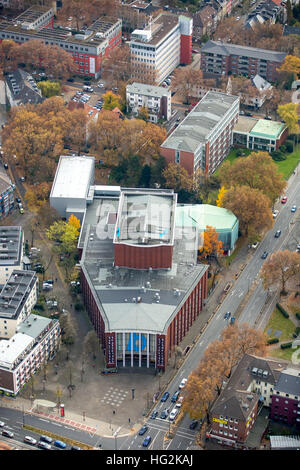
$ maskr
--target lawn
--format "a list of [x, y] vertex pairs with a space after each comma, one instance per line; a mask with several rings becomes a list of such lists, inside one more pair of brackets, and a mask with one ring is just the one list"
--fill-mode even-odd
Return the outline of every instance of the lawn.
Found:
[[[269, 339], [270, 338], [277, 337], [273, 334], [277, 331], [281, 331], [282, 332], [280, 336], [277, 336], [280, 342], [293, 340], [293, 334], [296, 328], [294, 324], [291, 320], [286, 318], [281, 314], [277, 308], [275, 308], [265, 329], [265, 332]], [[267, 331], [271, 329], [273, 330], [268, 335]]]
[[[286, 153], [287, 159], [282, 161], [275, 162], [278, 167], [279, 172], [282, 174], [285, 179], [288, 179], [293, 172], [297, 165], [300, 161], [300, 143], [295, 148], [294, 153]], [[224, 161], [224, 162], [229, 160], [231, 164], [236, 158], [244, 158], [242, 157], [236, 157], [236, 153], [238, 149], [232, 149]], [[248, 149], [243, 149], [244, 153], [248, 156], [252, 151]], [[222, 163], [218, 168], [214, 174], [217, 176], [222, 166]]]
[[295, 168], [300, 161], [300, 144], [299, 144], [295, 147], [295, 151], [293, 153], [287, 154], [287, 159], [282, 161], [276, 162], [277, 165], [280, 173], [282, 173], [285, 179], [288, 179], [293, 172]]

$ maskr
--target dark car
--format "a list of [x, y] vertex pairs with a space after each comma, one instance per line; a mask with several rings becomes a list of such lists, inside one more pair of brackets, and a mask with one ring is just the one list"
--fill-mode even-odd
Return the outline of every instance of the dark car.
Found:
[[21, 199], [18, 197], [16, 197], [16, 201], [17, 203], [21, 203]]
[[174, 393], [171, 399], [171, 400], [174, 404], [178, 399], [180, 392], [178, 391]]
[[8, 430], [3, 430], [2, 433], [3, 436], [7, 437], [12, 438], [14, 437], [14, 433]]
[[162, 411], [160, 417], [162, 419], [166, 419], [169, 413], [169, 409], [166, 409]]
[[151, 440], [151, 436], [147, 436], [144, 440], [142, 445], [145, 447], [146, 447], [150, 444]]
[[140, 435], [144, 435], [147, 430], [148, 430], [148, 426], [144, 425], [144, 427], [143, 425], [141, 429], [140, 429], [138, 434]]
[[279, 238], [281, 234], [281, 230], [277, 230], [274, 236], [276, 237], [274, 238]]
[[224, 316], [224, 319], [229, 319], [231, 315], [231, 313], [230, 312], [226, 312]]
[[166, 402], [169, 397], [170, 393], [169, 395], [169, 392], [165, 392], [162, 397], [161, 400], [161, 402]]
[[151, 415], [150, 417], [151, 419], [155, 419], [158, 415], [158, 411], [156, 410], [154, 410]]
[[5, 170], [6, 169], [8, 169], [8, 164], [6, 162], [4, 165]]
[[189, 428], [193, 430], [194, 429], [197, 427], [199, 422], [197, 421], [199, 420], [194, 420], [190, 423]]
[[269, 254], [265, 251], [264, 251], [261, 257], [262, 259], [266, 259], [268, 255]]
[[49, 444], [52, 443], [52, 438], [50, 437], [45, 435], [41, 435], [40, 437], [40, 441], [45, 442]]

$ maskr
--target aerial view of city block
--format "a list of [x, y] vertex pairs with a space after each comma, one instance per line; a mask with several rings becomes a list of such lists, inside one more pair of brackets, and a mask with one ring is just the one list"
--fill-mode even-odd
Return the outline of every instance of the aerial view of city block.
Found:
[[147, 464], [197, 466], [203, 450], [216, 457], [215, 451], [262, 451], [258, 457], [277, 451], [300, 449], [300, 0], [1, 0], [0, 13], [0, 450], [99, 451], [106, 465], [128, 465], [135, 468]]

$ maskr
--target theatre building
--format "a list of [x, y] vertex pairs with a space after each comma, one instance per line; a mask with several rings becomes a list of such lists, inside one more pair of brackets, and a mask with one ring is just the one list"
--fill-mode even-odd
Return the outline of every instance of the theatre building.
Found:
[[82, 248], [81, 267], [81, 280], [84, 302], [105, 353], [107, 367], [154, 367], [163, 371], [174, 348], [180, 343], [200, 313], [207, 295], [207, 266], [197, 264], [198, 231], [193, 228], [178, 231], [175, 224], [176, 194], [167, 190], [120, 190], [120, 196], [115, 198], [103, 197], [94, 197], [93, 204], [87, 210], [79, 244]]

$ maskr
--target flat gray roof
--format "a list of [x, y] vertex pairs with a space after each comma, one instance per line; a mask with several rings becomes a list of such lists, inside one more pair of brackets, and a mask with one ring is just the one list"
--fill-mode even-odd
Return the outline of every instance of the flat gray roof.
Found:
[[198, 149], [199, 145], [205, 143], [211, 133], [235, 104], [239, 102], [239, 97], [226, 94], [227, 93], [209, 91], [199, 102], [172, 133], [167, 138], [160, 147], [166, 148], [170, 148], [194, 153]]
[[171, 96], [171, 91], [163, 87], [146, 84], [135, 82], [126, 86], [126, 92], [144, 95], [145, 96], [151, 96], [160, 98], [164, 96]]
[[210, 53], [224, 55], [226, 56], [231, 55], [242, 56], [271, 61], [278, 62], [282, 62], [287, 54], [288, 53], [274, 51], [239, 45], [226, 43], [219, 41], [215, 41], [209, 40], [203, 45], [201, 49], [201, 53]]
[[114, 243], [126, 243], [136, 245], [142, 245], [173, 244], [174, 235], [175, 209], [178, 195], [171, 190], [125, 190], [121, 192], [115, 232]]
[[[109, 213], [113, 213], [117, 205], [117, 199], [103, 199], [99, 198], [92, 206], [88, 206], [84, 223], [82, 229], [85, 235], [81, 242], [83, 249], [81, 261], [81, 266], [104, 320], [107, 331], [142, 331], [152, 333], [165, 333], [169, 324], [189, 294], [209, 267], [205, 265], [197, 264], [198, 234], [194, 227], [189, 227], [175, 234], [172, 264], [172, 269], [153, 269], [146, 270], [114, 267], [114, 252], [113, 237], [114, 229], [110, 233], [107, 223]], [[96, 219], [92, 219], [97, 214]]]
[[22, 226], [0, 226], [0, 266], [16, 266], [20, 265], [21, 257], [23, 248], [22, 241], [23, 243], [22, 230]]
[[37, 279], [35, 271], [23, 270], [14, 270], [6, 283], [2, 289], [0, 293], [0, 317], [5, 318], [17, 318], [35, 283]]
[[19, 324], [17, 328], [17, 332], [28, 335], [36, 340], [41, 336], [42, 336], [56, 323], [58, 323], [58, 321], [41, 316], [32, 314], [30, 314], [23, 322]]

